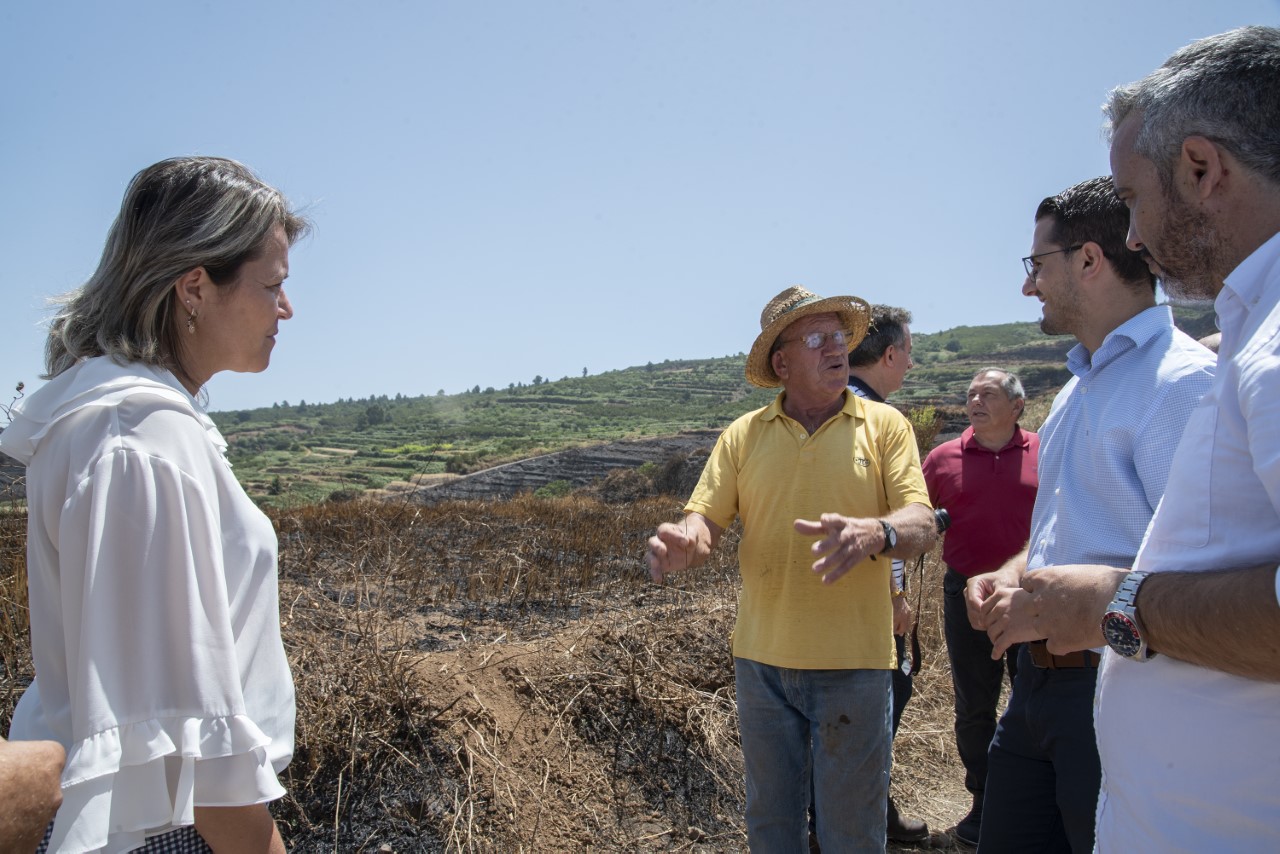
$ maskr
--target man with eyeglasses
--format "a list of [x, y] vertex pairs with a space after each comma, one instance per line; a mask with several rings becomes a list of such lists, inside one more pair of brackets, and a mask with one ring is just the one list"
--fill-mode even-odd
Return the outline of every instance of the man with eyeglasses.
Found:
[[[871, 320], [866, 336], [849, 354], [849, 387], [852, 393], [866, 399], [883, 403], [887, 397], [902, 388], [907, 371], [913, 367], [910, 325], [913, 316], [907, 309], [877, 303], [871, 307]], [[906, 595], [905, 561], [894, 559], [892, 563], [892, 583], [894, 611], [893, 627], [898, 665], [892, 673], [892, 702], [891, 735], [896, 738], [903, 711], [913, 695], [912, 663], [907, 660], [905, 634], [911, 628], [912, 610]], [[899, 842], [920, 842], [929, 837], [927, 824], [921, 819], [901, 815], [891, 796], [887, 804], [887, 839]]]
[[896, 663], [892, 634], [891, 559], [912, 557], [930, 548], [936, 535], [913, 432], [905, 417], [892, 408], [864, 400], [847, 390], [848, 353], [866, 334], [870, 306], [854, 296], [823, 298], [794, 286], [771, 299], [761, 315], [761, 330], [746, 361], [746, 377], [755, 386], [783, 388], [772, 404], [740, 417], [721, 434], [680, 522], [662, 524], [648, 542], [647, 562], [654, 580], [704, 563], [736, 516], [743, 522], [738, 559], [742, 583], [733, 643], [737, 705], [746, 780], [746, 821], [749, 845], [756, 851], [807, 851], [807, 810], [813, 793], [819, 846], [829, 852], [883, 852], [886, 842], [886, 808], [890, 763], [890, 675]]
[[[1162, 495], [1170, 468], [1170, 449], [1176, 445], [1191, 411], [1212, 382], [1213, 355], [1175, 327], [1170, 309], [1154, 302], [1155, 277], [1140, 255], [1125, 245], [1129, 213], [1115, 194], [1109, 177], [1088, 180], [1042, 201], [1036, 213], [1031, 254], [1024, 260], [1023, 294], [1040, 299], [1044, 333], [1073, 335], [1078, 341], [1066, 361], [1073, 376], [1056, 397], [1040, 432], [1039, 487], [1033, 508], [1028, 547], [998, 570], [968, 580], [965, 599], [973, 627], [988, 631], [995, 658], [1006, 652], [1009, 611], [1028, 595], [1021, 585], [1043, 567], [1082, 563], [1130, 567]], [[1054, 656], [1040, 635], [1031, 635], [1019, 652], [1012, 693], [990, 746], [979, 846], [981, 852], [1091, 851], [1101, 772], [1093, 726], [1093, 701], [1100, 653], [1089, 650]]]

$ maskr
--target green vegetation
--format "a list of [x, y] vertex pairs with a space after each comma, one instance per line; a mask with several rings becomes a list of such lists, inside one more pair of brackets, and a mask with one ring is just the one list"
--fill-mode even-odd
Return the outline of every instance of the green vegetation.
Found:
[[[713, 359], [667, 361], [593, 375], [510, 385], [504, 390], [474, 388], [458, 395], [374, 397], [323, 404], [282, 402], [263, 408], [212, 414], [230, 445], [231, 460], [245, 489], [265, 506], [290, 507], [387, 487], [394, 482], [471, 472], [500, 463], [577, 445], [634, 437], [666, 435], [689, 429], [723, 427], [742, 413], [767, 404], [776, 392], [750, 386], [743, 377], [744, 354]], [[1070, 377], [1063, 363], [1074, 339], [1044, 336], [1033, 322], [953, 329], [914, 336], [915, 367], [893, 401], [908, 410], [933, 406], [939, 432], [955, 431], [963, 425], [963, 391], [977, 369], [990, 363], [1018, 371], [1031, 399], [1053, 394]], [[1197, 336], [1212, 328], [1212, 309], [1178, 309], [1179, 321]]]

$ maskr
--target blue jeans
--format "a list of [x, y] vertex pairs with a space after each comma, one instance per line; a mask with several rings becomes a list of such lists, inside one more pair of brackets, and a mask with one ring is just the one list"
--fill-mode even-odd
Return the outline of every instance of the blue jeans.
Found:
[[735, 683], [746, 780], [746, 820], [749, 846], [754, 854], [801, 854], [808, 851], [807, 808], [813, 791], [819, 844], [825, 852], [883, 852], [886, 844], [886, 809], [890, 764], [891, 670], [803, 670], [777, 667], [735, 657]]
[[1019, 652], [1013, 691], [990, 747], [986, 793], [979, 848], [981, 854], [1036, 852], [1091, 852], [1094, 848], [1095, 813], [1102, 776], [1093, 723], [1093, 701], [1098, 670], [1091, 668], [1056, 670], [1036, 668], [1025, 645]]

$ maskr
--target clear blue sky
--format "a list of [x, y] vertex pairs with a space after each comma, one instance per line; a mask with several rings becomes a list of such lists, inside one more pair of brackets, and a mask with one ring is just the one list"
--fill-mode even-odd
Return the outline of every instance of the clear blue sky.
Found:
[[20, 379], [35, 387], [41, 368], [44, 298], [79, 285], [93, 269], [128, 179], [142, 167], [173, 154], [215, 154], [240, 159], [310, 212], [316, 233], [293, 250], [289, 290], [297, 315], [281, 329], [271, 369], [257, 376], [219, 374], [208, 386], [213, 410], [397, 393], [417, 395], [602, 371], [667, 359], [721, 356], [749, 349], [765, 301], [796, 282], [824, 295], [850, 293], [911, 308], [917, 331], [1038, 318], [1038, 305], [1018, 293], [1036, 205], [1043, 196], [1108, 170], [1099, 106], [1110, 87], [1140, 77], [1192, 39], [1248, 23], [1280, 24], [1279, 0], [1084, 0], [1076, 2], [645, 2], [115, 2], [8, 0], [0, 15], [0, 397]]

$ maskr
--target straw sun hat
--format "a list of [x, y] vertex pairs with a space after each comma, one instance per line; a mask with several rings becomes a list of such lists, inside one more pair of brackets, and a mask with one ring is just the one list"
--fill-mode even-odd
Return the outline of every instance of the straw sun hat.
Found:
[[837, 313], [849, 335], [847, 347], [850, 351], [860, 343], [867, 331], [870, 315], [870, 306], [863, 300], [854, 296], [842, 296], [821, 298], [801, 286], [792, 286], [771, 299], [761, 314], [761, 332], [755, 341], [746, 361], [745, 374], [748, 382], [760, 387], [778, 387], [782, 382], [771, 366], [770, 351], [776, 339], [789, 325], [806, 316], [825, 313]]

